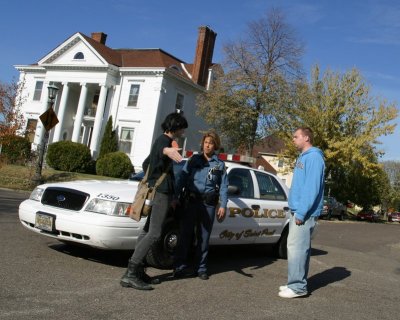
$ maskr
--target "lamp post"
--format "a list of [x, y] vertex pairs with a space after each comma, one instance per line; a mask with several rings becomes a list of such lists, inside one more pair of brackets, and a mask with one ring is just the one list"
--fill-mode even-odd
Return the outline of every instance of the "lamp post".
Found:
[[52, 110], [54, 103], [55, 99], [57, 95], [59, 88], [53, 85], [48, 85], [48, 108], [46, 112], [39, 117], [45, 129], [45, 132], [41, 142], [38, 147], [38, 158], [37, 160], [35, 174], [32, 180], [35, 186], [42, 182], [42, 171], [44, 155], [48, 141], [49, 135], [49, 131], [52, 127], [49, 126], [49, 123], [51, 123], [51, 116], [46, 116], [46, 124], [42, 118], [43, 115], [51, 115], [48, 110], [54, 111]]

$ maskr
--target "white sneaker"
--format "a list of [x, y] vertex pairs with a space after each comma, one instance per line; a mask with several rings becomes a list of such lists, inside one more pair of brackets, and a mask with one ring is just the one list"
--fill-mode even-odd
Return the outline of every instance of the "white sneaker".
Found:
[[287, 289], [289, 287], [287, 285], [283, 285], [279, 287], [279, 291], [282, 291]]
[[280, 291], [278, 295], [283, 298], [295, 298], [307, 295], [307, 292], [301, 293], [295, 293], [292, 289], [288, 288], [287, 288], [284, 290]]

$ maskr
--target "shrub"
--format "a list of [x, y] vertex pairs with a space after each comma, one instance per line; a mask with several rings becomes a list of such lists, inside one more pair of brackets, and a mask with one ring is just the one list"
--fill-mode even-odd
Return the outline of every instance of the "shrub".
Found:
[[27, 138], [19, 136], [13, 135], [7, 135], [1, 137], [0, 144], [2, 145], [1, 150], [2, 157], [4, 157], [9, 163], [16, 164], [24, 164], [30, 160], [32, 154], [31, 151], [31, 143]]
[[114, 152], [106, 154], [101, 158], [97, 160], [96, 167], [96, 174], [100, 175], [118, 178], [128, 178], [129, 174], [133, 171], [133, 167], [129, 157], [125, 153], [117, 151], [119, 152]]
[[46, 161], [48, 165], [56, 170], [66, 171], [71, 172], [79, 172], [83, 173], [90, 172], [90, 167], [93, 166], [90, 151], [88, 147], [82, 144], [69, 141], [59, 141], [49, 145], [46, 157]]
[[105, 132], [104, 132], [100, 147], [100, 150], [98, 158], [102, 158], [105, 155], [109, 153], [116, 152], [118, 151], [118, 146], [117, 135], [115, 130], [112, 130], [112, 116], [110, 116], [108, 121], [106, 125]]

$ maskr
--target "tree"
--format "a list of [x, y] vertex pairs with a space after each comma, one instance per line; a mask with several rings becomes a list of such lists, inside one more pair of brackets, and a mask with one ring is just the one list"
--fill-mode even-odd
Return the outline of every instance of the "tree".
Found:
[[99, 154], [99, 158], [101, 158], [107, 154], [110, 153], [118, 151], [118, 146], [117, 135], [115, 130], [112, 130], [112, 116], [110, 116], [106, 125], [105, 131], [102, 138]]
[[385, 209], [389, 209], [392, 208], [393, 210], [400, 211], [400, 161], [382, 161], [383, 169], [387, 175], [389, 180], [391, 189], [390, 192], [385, 195], [384, 200], [385, 200], [383, 204]]
[[[342, 74], [328, 70], [321, 76], [317, 65], [313, 70], [310, 82], [298, 81], [295, 95], [282, 97], [288, 107], [286, 114], [278, 114], [276, 119], [281, 127], [279, 131], [280, 137], [286, 141], [286, 145], [290, 145], [291, 135], [295, 128], [301, 126], [309, 126], [314, 130], [315, 136], [314, 144], [323, 150], [326, 158], [326, 176], [331, 176], [333, 194], [342, 201], [349, 200], [356, 202], [366, 198], [372, 205], [380, 201], [373, 198], [371, 189], [364, 189], [370, 187], [378, 180], [382, 181], [382, 169], [378, 161], [383, 152], [377, 148], [379, 144], [378, 138], [383, 135], [392, 134], [396, 125], [392, 122], [397, 118], [398, 111], [394, 104], [371, 96], [369, 85], [364, 80], [358, 70], [353, 69]], [[288, 151], [293, 157], [294, 149]]]
[[273, 9], [258, 21], [249, 22], [246, 37], [224, 45], [225, 62], [223, 64], [224, 71], [218, 70], [210, 90], [199, 96], [198, 101], [199, 107], [198, 114], [219, 132], [229, 147], [244, 149], [251, 154], [254, 144], [272, 128], [276, 127], [274, 114], [284, 107], [280, 102], [278, 92], [290, 87], [285, 83], [290, 83], [302, 76], [300, 61], [303, 51], [303, 46], [296, 38], [294, 30], [287, 24], [281, 10]]
[[22, 95], [25, 83], [22, 81], [18, 83], [12, 82], [9, 84], [0, 82], [0, 138], [7, 136], [14, 136], [22, 133], [25, 128], [25, 120], [21, 112], [21, 108], [23, 103], [25, 99]]

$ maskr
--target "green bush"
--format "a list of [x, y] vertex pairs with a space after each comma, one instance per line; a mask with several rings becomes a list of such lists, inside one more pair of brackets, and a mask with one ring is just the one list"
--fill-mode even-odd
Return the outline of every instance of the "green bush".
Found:
[[96, 167], [96, 174], [100, 175], [118, 178], [128, 178], [129, 174], [133, 171], [133, 167], [129, 157], [125, 153], [121, 152], [113, 152], [105, 155], [101, 158], [97, 160]]
[[2, 157], [6, 159], [9, 163], [18, 164], [24, 164], [31, 159], [31, 143], [27, 138], [19, 136], [13, 135], [5, 135], [7, 136], [2, 136], [0, 140], [0, 144], [2, 145], [1, 150]]
[[71, 172], [77, 172], [86, 173], [91, 171], [90, 167], [93, 167], [93, 162], [91, 158], [90, 149], [86, 146], [82, 144], [69, 141], [60, 141], [50, 144], [48, 147], [46, 158], [46, 161], [49, 166], [56, 170], [66, 171]]

